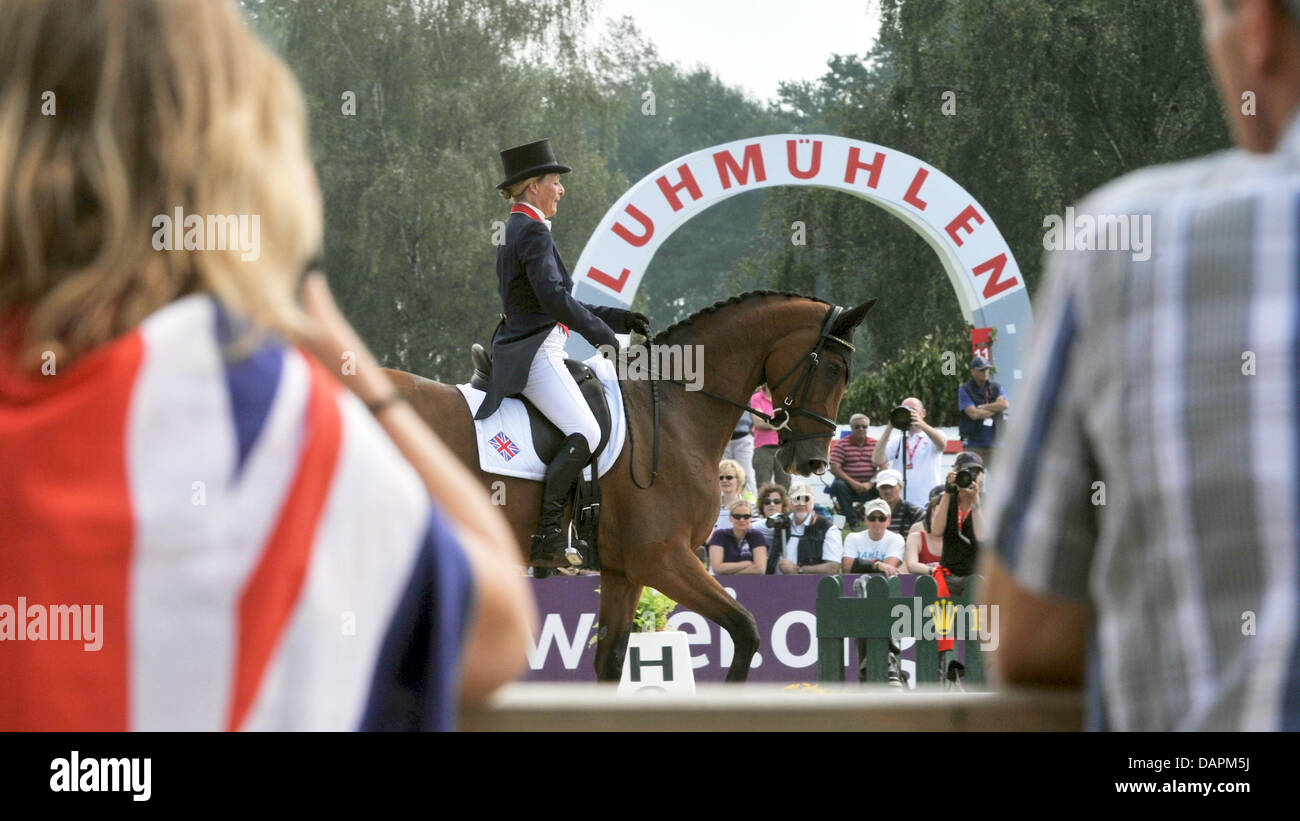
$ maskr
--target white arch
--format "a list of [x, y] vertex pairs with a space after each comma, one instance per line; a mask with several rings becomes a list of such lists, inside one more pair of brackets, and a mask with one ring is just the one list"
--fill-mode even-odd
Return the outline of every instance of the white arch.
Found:
[[678, 227], [707, 208], [741, 192], [778, 185], [806, 185], [843, 191], [869, 200], [903, 220], [935, 250], [956, 293], [965, 319], [977, 327], [997, 326], [996, 361], [1009, 394], [1021, 377], [1020, 339], [1027, 338], [1033, 316], [1016, 258], [986, 211], [960, 185], [939, 170], [903, 152], [867, 142], [829, 135], [778, 134], [751, 138], [703, 149], [666, 163], [630, 188], [603, 217], [574, 267], [574, 295], [585, 302], [629, 306], [657, 249]]

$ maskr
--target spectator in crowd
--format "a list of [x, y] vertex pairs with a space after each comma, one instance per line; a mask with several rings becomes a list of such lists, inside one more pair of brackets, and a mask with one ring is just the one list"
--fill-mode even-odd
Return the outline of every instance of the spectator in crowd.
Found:
[[715, 529], [730, 527], [731, 522], [729, 509], [732, 503], [742, 498], [742, 490], [745, 486], [746, 476], [744, 469], [737, 461], [730, 459], [723, 459], [719, 464], [719, 480], [721, 504], [719, 515], [715, 524]]
[[769, 546], [774, 549], [779, 548], [774, 537], [776, 528], [783, 522], [788, 522], [790, 510], [788, 495], [784, 487], [773, 483], [767, 483], [759, 491], [755, 518], [753, 527], [763, 534]]
[[873, 454], [873, 463], [879, 468], [889, 467], [901, 471], [905, 470], [905, 499], [919, 508], [926, 503], [928, 490], [940, 481], [940, 470], [941, 458], [947, 444], [944, 436], [937, 430], [925, 422], [926, 411], [919, 399], [912, 397], [904, 400], [902, 405], [908, 407], [911, 413], [911, 423], [907, 432], [890, 441], [894, 430], [892, 424], [887, 423]]
[[891, 513], [891, 521], [888, 529], [902, 536], [907, 533], [910, 527], [923, 516], [922, 508], [903, 500], [901, 489], [901, 475], [893, 469], [882, 471], [877, 475], [876, 484], [881, 499], [889, 505]]
[[763, 535], [752, 527], [752, 506], [747, 500], [739, 499], [728, 508], [732, 527], [716, 530], [708, 542], [711, 568], [716, 575], [745, 574], [764, 574], [767, 564], [768, 544]]
[[934, 512], [944, 491], [944, 485], [938, 485], [930, 492], [930, 499], [925, 509], [923, 518], [911, 526], [905, 547], [904, 567], [906, 572], [919, 575], [932, 575], [941, 564], [942, 548], [942, 537], [933, 533]]
[[[934, 533], [942, 539], [942, 553], [939, 567], [932, 573], [939, 582], [939, 598], [962, 595], [975, 572], [980, 542], [985, 538], [986, 531], [980, 505], [980, 498], [984, 476], [982, 461], [976, 453], [962, 452], [957, 458], [945, 482], [944, 491], [934, 511]], [[965, 667], [955, 660], [950, 638], [940, 642], [940, 664], [941, 680], [960, 689]], [[972, 480], [965, 488], [959, 484], [958, 474], [964, 471], [970, 472]]]
[[[1297, 665], [1297, 520], [1300, 339], [1296, 260], [1300, 167], [1300, 6], [1295, 0], [1199, 0], [1205, 47], [1237, 150], [1132, 173], [1085, 198], [1079, 214], [1141, 214], [1154, 228], [1142, 252], [1055, 252], [1048, 256], [1018, 416], [998, 454], [999, 477], [991, 504], [995, 551], [985, 551], [986, 599], [1001, 608], [1001, 631], [993, 668], [1014, 684], [1088, 684], [1089, 727], [1123, 730], [1300, 730], [1300, 669]], [[1110, 504], [1096, 504], [1102, 486]]]
[[782, 553], [771, 552], [768, 562], [768, 574], [778, 573], [787, 575], [802, 574], [833, 574], [841, 571], [842, 546], [840, 530], [826, 517], [813, 512], [812, 490], [806, 483], [793, 486], [790, 493], [793, 510], [789, 535]]
[[1008, 408], [1009, 404], [1001, 385], [989, 378], [990, 364], [980, 356], [974, 356], [970, 363], [971, 379], [958, 388], [959, 429], [964, 450], [979, 454], [985, 463], [989, 462], [1000, 432], [1002, 415]]
[[[788, 489], [791, 479], [777, 459], [779, 435], [775, 427], [750, 413], [753, 422], [754, 450], [753, 458], [754, 476], [754, 483], [760, 485], [770, 481]], [[750, 398], [750, 406], [770, 416], [774, 412], [769, 387], [764, 383]]]
[[881, 573], [887, 577], [899, 575], [905, 556], [905, 540], [898, 534], [888, 530], [891, 513], [888, 503], [876, 498], [865, 505], [866, 531], [849, 534], [843, 541], [842, 573]]
[[754, 422], [750, 413], [744, 412], [740, 417], [728, 443], [724, 449], [724, 459], [732, 459], [742, 468], [741, 473], [742, 477], [741, 490], [753, 499], [756, 489], [753, 466], [754, 445], [755, 441], [753, 433]]
[[[137, 0], [127, 3], [44, 0], [6, 4], [0, 27], [0, 258], [0, 587], [36, 602], [103, 603], [97, 652], [55, 641], [0, 641], [0, 727], [10, 730], [229, 730], [450, 729], [459, 705], [480, 701], [520, 671], [528, 647], [533, 607], [511, 531], [478, 483], [405, 403], [337, 309], [321, 275], [300, 276], [322, 245], [322, 202], [309, 157], [303, 96], [285, 65], [249, 32], [233, 0]], [[260, 252], [250, 260], [240, 247], [174, 254], [153, 245], [158, 216], [173, 214], [253, 214], [261, 217]], [[41, 116], [40, 99], [57, 89], [58, 116]], [[340, 645], [339, 616], [357, 616]]]
[[838, 438], [831, 445], [829, 459], [831, 472], [835, 477], [828, 491], [836, 501], [845, 518], [845, 530], [858, 530], [859, 522], [853, 502], [872, 500], [880, 497], [875, 485], [877, 469], [872, 460], [877, 440], [868, 436], [869, 418], [862, 414], [854, 414], [850, 419], [851, 436]]
[[[980, 498], [984, 476], [982, 461], [977, 454], [962, 451], [945, 480], [944, 491], [934, 511], [933, 534], [942, 539], [941, 567], [947, 574], [946, 579], [949, 590], [956, 596], [964, 592], [968, 578], [974, 574], [980, 542], [987, 536], [981, 509]], [[974, 479], [967, 487], [958, 487], [957, 473], [968, 469]]]
[[[844, 552], [841, 569], [844, 573], [881, 574], [887, 578], [899, 575], [904, 557], [904, 540], [900, 535], [887, 529], [891, 513], [889, 506], [883, 499], [875, 499], [865, 505], [864, 512], [867, 524], [867, 531], [850, 534], [844, 540]], [[891, 638], [890, 645], [888, 680], [891, 685], [903, 687], [903, 677], [901, 671], [901, 645]], [[865, 682], [867, 678], [866, 662], [866, 643], [864, 639], [856, 639], [859, 662], [859, 680]], [[854, 582], [854, 593], [859, 597], [866, 598], [869, 575], [861, 575]]]

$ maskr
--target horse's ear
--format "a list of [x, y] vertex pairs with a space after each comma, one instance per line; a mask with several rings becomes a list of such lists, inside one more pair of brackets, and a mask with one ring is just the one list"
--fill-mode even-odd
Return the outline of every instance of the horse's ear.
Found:
[[837, 320], [831, 332], [835, 336], [846, 339], [851, 339], [856, 328], [864, 320], [866, 313], [878, 302], [875, 297], [861, 304], [844, 312]]

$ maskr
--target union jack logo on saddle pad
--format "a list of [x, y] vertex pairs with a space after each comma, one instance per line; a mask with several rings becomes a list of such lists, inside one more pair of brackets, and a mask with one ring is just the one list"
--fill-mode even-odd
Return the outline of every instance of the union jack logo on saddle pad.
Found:
[[507, 461], [519, 454], [520, 450], [504, 432], [499, 432], [489, 440], [489, 444]]

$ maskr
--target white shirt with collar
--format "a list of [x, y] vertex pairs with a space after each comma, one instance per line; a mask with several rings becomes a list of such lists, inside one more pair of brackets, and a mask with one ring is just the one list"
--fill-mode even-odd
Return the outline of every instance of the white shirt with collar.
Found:
[[527, 202], [523, 201], [518, 201], [515, 205], [521, 206], [529, 210], [541, 222], [550, 230], [551, 228], [551, 221], [545, 218], [544, 214], [539, 209]]

